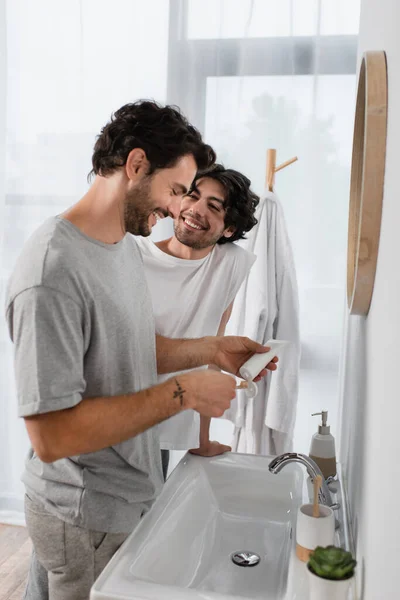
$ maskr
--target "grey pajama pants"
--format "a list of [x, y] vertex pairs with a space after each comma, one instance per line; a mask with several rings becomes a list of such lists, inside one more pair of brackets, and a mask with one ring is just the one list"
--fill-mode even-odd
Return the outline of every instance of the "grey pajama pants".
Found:
[[125, 540], [129, 534], [125, 533], [116, 534], [91, 531], [66, 523], [50, 513], [42, 506], [32, 501], [29, 497], [25, 495], [25, 511], [27, 527], [33, 543], [33, 551], [30, 570], [24, 600], [88, 600], [91, 587], [106, 565]]

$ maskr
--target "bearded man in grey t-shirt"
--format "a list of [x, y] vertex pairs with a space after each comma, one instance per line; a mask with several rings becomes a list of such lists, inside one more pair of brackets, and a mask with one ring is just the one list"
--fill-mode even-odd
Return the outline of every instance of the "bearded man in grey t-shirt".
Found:
[[95, 178], [87, 194], [66, 212], [45, 222], [26, 243], [8, 286], [6, 312], [10, 335], [14, 343], [19, 415], [24, 418], [32, 446], [23, 477], [26, 488], [26, 519], [34, 551], [25, 599], [83, 600], [89, 597], [91, 585], [123, 541], [150, 508], [160, 490], [163, 481], [156, 424], [189, 408], [209, 417], [221, 417], [235, 395], [235, 380], [231, 376], [214, 371], [184, 373], [156, 386], [157, 375], [213, 363], [233, 375], [254, 352], [264, 352], [265, 348], [246, 338], [204, 338], [196, 340], [172, 340], [155, 336], [154, 321], [140, 253], [132, 234], [147, 236], [159, 217], [176, 216], [182, 196], [189, 190], [197, 170], [209, 167], [216, 159], [213, 151], [176, 108], [142, 101], [119, 108], [97, 138], [92, 159]]

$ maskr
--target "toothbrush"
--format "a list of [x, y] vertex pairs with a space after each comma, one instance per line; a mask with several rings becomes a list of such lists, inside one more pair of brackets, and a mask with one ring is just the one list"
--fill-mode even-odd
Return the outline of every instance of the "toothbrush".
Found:
[[258, 391], [257, 384], [253, 381], [242, 381], [241, 383], [237, 385], [235, 389], [242, 389], [246, 390], [245, 392], [248, 398], [252, 398], [256, 396], [257, 394], [257, 389]]
[[319, 510], [318, 493], [322, 483], [322, 479], [321, 475], [317, 475], [314, 480], [314, 492], [313, 505], [313, 509], [312, 516], [319, 519], [320, 515]]

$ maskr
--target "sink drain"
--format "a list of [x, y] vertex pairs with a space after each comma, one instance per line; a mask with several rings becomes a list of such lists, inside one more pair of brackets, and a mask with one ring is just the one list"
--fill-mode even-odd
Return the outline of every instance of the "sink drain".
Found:
[[233, 563], [239, 566], [247, 567], [256, 566], [260, 561], [260, 556], [254, 552], [250, 551], [244, 551], [240, 551], [234, 552], [231, 556]]

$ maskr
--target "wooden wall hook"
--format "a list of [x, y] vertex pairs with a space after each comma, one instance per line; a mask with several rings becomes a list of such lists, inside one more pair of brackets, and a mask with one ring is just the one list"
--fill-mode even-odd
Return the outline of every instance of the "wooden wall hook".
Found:
[[283, 169], [298, 160], [298, 157], [296, 156], [288, 160], [281, 164], [277, 168], [276, 163], [276, 149], [267, 149], [267, 158], [266, 181], [266, 186], [268, 190], [272, 192], [274, 187], [275, 179], [275, 173]]

